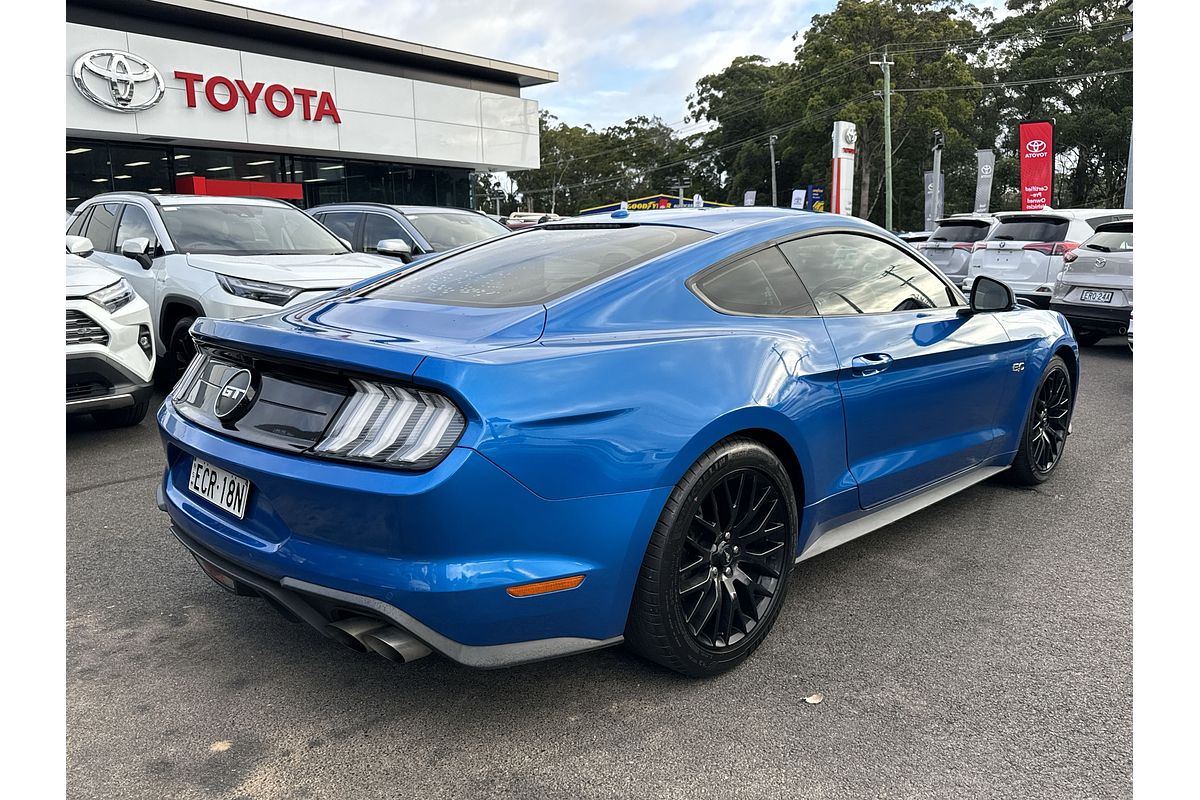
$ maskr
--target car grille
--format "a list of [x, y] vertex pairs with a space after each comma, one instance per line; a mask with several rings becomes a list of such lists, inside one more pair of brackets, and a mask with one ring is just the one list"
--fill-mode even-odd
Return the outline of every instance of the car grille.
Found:
[[67, 346], [94, 343], [104, 345], [108, 345], [108, 334], [99, 324], [82, 312], [69, 308], [66, 312], [66, 342]]

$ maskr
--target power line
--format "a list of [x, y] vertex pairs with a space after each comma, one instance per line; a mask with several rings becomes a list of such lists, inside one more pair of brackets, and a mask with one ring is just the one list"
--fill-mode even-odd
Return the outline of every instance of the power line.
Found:
[[1129, 67], [1067, 76], [1020, 80], [983, 84], [971, 84], [948, 86], [920, 87], [901, 89], [894, 89], [892, 93], [909, 93], [935, 91], [946, 91], [999, 88], [1074, 81], [1090, 78], [1132, 73], [1133, 68]]

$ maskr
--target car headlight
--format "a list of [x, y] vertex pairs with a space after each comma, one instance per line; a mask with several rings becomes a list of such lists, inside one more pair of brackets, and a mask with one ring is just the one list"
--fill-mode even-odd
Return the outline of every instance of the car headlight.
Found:
[[131, 284], [126, 279], [122, 278], [116, 282], [87, 295], [88, 299], [106, 309], [110, 314], [115, 312], [133, 300], [137, 296]]
[[217, 279], [224, 290], [230, 294], [247, 299], [254, 300], [278, 306], [284, 306], [302, 291], [300, 288], [218, 274]]
[[350, 379], [354, 392], [338, 413], [325, 435], [312, 450], [316, 454], [389, 467], [419, 469], [430, 467], [437, 463], [453, 448], [465, 426], [464, 416], [449, 399], [439, 394], [414, 387], [404, 387], [360, 379]]

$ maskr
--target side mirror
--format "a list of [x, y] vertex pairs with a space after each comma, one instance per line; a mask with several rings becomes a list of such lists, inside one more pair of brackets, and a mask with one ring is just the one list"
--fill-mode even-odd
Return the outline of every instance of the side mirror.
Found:
[[407, 262], [412, 257], [413, 253], [411, 245], [406, 241], [402, 239], [385, 239], [377, 242], [376, 248], [377, 254], [389, 256], [398, 257]]
[[85, 258], [89, 257], [94, 251], [94, 246], [89, 238], [81, 236], [66, 235], [66, 252], [72, 254]]
[[122, 255], [133, 260], [138, 262], [145, 269], [150, 269], [152, 265], [151, 248], [150, 240], [146, 237], [134, 237], [124, 241], [121, 245], [120, 251]]
[[1013, 290], [1006, 284], [993, 278], [983, 275], [979, 275], [975, 279], [972, 287], [970, 301], [970, 313], [998, 312], [1011, 310], [1016, 304], [1016, 300]]

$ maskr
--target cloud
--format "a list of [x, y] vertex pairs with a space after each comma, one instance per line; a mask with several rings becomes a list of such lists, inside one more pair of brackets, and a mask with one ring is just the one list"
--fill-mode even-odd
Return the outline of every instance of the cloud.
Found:
[[835, 0], [676, 0], [666, 3], [649, 0], [601, 0], [589, 2], [548, 2], [544, 0], [440, 0], [436, 2], [409, 0], [241, 0], [248, 6], [405, 40], [557, 71], [560, 82], [522, 91], [566, 122], [604, 127], [637, 115], [658, 116], [669, 124], [680, 123], [686, 113], [686, 99], [698, 79], [727, 65], [737, 55], [758, 54], [773, 60], [791, 59], [793, 50], [792, 33], [805, 28], [813, 13], [829, 11]]

